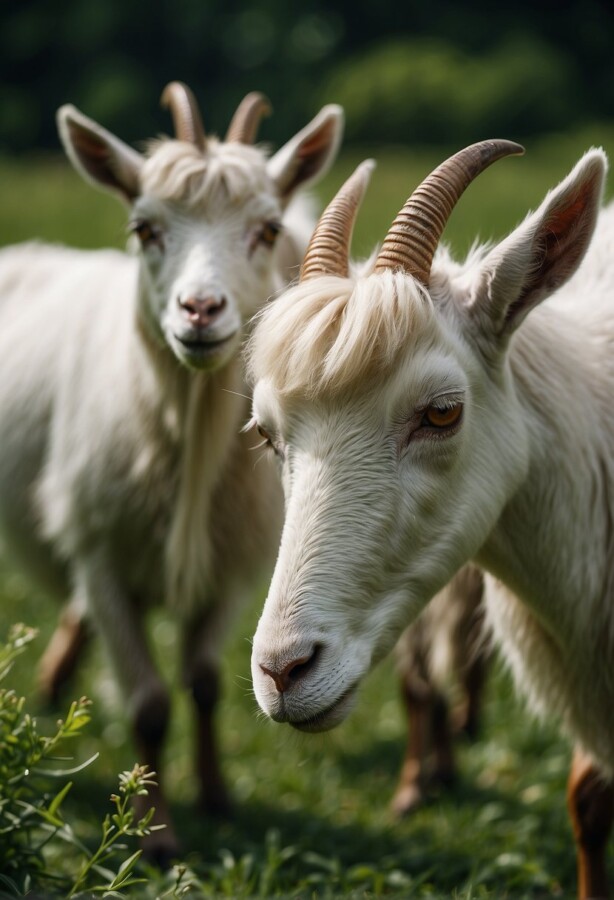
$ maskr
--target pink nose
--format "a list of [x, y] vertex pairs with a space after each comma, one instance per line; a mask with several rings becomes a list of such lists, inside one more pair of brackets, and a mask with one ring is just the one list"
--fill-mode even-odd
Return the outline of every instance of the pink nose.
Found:
[[292, 661], [282, 668], [276, 669], [272, 669], [260, 664], [260, 668], [262, 672], [272, 678], [279, 693], [283, 693], [290, 689], [293, 685], [306, 675], [313, 667], [317, 658], [319, 648], [317, 644], [310, 654]]
[[209, 326], [219, 315], [227, 305], [227, 300], [223, 296], [219, 298], [211, 296], [199, 297], [201, 296], [191, 296], [193, 297], [180, 298], [178, 302], [182, 310], [186, 313], [189, 320], [194, 326], [204, 328]]

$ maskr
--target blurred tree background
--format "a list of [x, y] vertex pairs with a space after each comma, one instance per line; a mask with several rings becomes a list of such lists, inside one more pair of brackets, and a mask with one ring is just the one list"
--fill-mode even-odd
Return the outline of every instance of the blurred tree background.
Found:
[[3, 0], [0, 36], [0, 151], [14, 153], [35, 148], [58, 148], [53, 111], [61, 104], [70, 101], [132, 143], [167, 128], [156, 101], [166, 81], [181, 78], [196, 90], [209, 130], [224, 131], [230, 113], [247, 90], [260, 89], [272, 99], [276, 114], [263, 131], [266, 137], [278, 143], [306, 122], [324, 102], [340, 102], [347, 110], [349, 139], [361, 143], [460, 144], [495, 135], [521, 139], [536, 134], [576, 127], [609, 117], [614, 107], [614, 71], [611, 60], [614, 7], [606, 0], [520, 0], [513, 5], [447, 0], [353, 0], [304, 0], [299, 5], [282, 0], [156, 0], [147, 4], [121, 0]]

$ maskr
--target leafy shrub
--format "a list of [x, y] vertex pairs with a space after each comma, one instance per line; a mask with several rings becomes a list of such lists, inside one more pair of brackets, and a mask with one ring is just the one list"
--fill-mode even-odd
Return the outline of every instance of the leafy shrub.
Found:
[[450, 43], [434, 40], [400, 40], [377, 45], [370, 51], [340, 64], [327, 79], [324, 92], [326, 99], [341, 103], [346, 108], [348, 136], [370, 142], [397, 141], [405, 143], [435, 142], [460, 144], [490, 137], [519, 137], [566, 125], [574, 102], [574, 74], [567, 60], [551, 47], [534, 39], [518, 37], [510, 39], [487, 55], [469, 55]]

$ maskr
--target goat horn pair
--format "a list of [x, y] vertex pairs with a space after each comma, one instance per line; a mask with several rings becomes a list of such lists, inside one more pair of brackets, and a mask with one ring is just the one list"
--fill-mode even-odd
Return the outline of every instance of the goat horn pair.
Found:
[[[524, 154], [524, 147], [513, 142], [502, 140], [491, 140], [477, 143], [460, 151], [436, 168], [411, 195], [396, 217], [381, 247], [375, 266], [375, 273], [389, 269], [401, 269], [428, 287], [433, 257], [453, 208], [469, 184], [492, 163], [506, 156]], [[308, 248], [301, 271], [301, 280], [322, 274], [347, 275], [351, 233], [356, 212], [365, 188], [363, 163], [344, 185], [322, 215]]]
[[225, 142], [236, 142], [246, 144], [254, 144], [261, 118], [271, 114], [272, 108], [267, 98], [259, 92], [251, 92], [242, 100], [231, 121], [225, 138]]
[[196, 100], [190, 88], [182, 82], [175, 81], [168, 84], [162, 93], [161, 102], [162, 106], [169, 109], [172, 117], [177, 140], [193, 143], [200, 150], [204, 152], [206, 145], [206, 137], [200, 111]]

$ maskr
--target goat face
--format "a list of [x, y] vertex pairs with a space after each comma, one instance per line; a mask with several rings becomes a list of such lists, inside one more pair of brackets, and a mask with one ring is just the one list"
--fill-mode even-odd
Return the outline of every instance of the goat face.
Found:
[[192, 95], [185, 86], [174, 83], [168, 87], [180, 95], [173, 114], [179, 140], [154, 141], [144, 157], [71, 106], [62, 107], [58, 114], [60, 134], [71, 161], [84, 178], [120, 196], [130, 209], [130, 224], [140, 255], [139, 290], [139, 314], [158, 341], [167, 345], [178, 359], [190, 368], [212, 370], [224, 365], [240, 346], [242, 325], [281, 284], [276, 274], [276, 244], [287, 240], [283, 232], [283, 213], [298, 187], [319, 178], [334, 157], [340, 140], [343, 115], [337, 106], [324, 107], [321, 113], [268, 161], [263, 150], [250, 145], [254, 135], [254, 99], [262, 112], [263, 97], [249, 95], [236, 113], [226, 141], [205, 138]]
[[[140, 288], [141, 311], [154, 333], [169, 346], [180, 361], [192, 368], [212, 369], [224, 364], [238, 350], [243, 324], [274, 291], [275, 244], [282, 225], [283, 209], [274, 184], [268, 176], [262, 154], [253, 148], [231, 146], [209, 140], [204, 178], [208, 169], [218, 168], [219, 172], [202, 198], [174, 202], [168, 199], [164, 181], [159, 184], [160, 155], [168, 156], [173, 147], [164, 144], [145, 164], [142, 179], [145, 189], [132, 206], [131, 226], [138, 239], [141, 257]], [[240, 189], [230, 193], [234, 178]], [[185, 148], [178, 147], [185, 160]], [[161, 166], [168, 179], [167, 166]]]
[[[496, 523], [526, 474], [529, 462], [530, 432], [514, 380], [509, 354], [510, 336], [532, 306], [566, 280], [582, 258], [595, 223], [604, 171], [603, 156], [596, 152], [588, 155], [531, 218], [490, 254], [477, 254], [463, 269], [446, 259], [435, 265], [429, 287], [396, 265], [378, 269], [383, 247], [373, 272], [357, 279], [325, 273], [303, 281], [266, 310], [252, 338], [250, 361], [254, 385], [254, 420], [280, 459], [286, 497], [286, 518], [274, 576], [253, 643], [252, 672], [256, 696], [263, 710], [274, 719], [310, 731], [329, 729], [345, 718], [360, 680], [393, 646], [401, 631], [493, 533], [496, 557]], [[313, 239], [322, 260], [323, 240], [317, 229]], [[312, 265], [308, 249], [303, 272]]]
[[[254, 417], [279, 454], [286, 498], [286, 517], [276, 569], [253, 645], [252, 670], [256, 696], [262, 708], [275, 719], [312, 731], [332, 727], [348, 713], [355, 688], [373, 665], [390, 651], [402, 629], [485, 540], [510, 491], [524, 472], [526, 441], [513, 392], [503, 378], [484, 384], [484, 375], [453, 327], [433, 314], [412, 333], [406, 349], [387, 377], [351, 391], [345, 398], [323, 394], [306, 404], [293, 397], [279, 396], [267, 380], [257, 382], [254, 397]], [[269, 675], [281, 672], [287, 675], [286, 684]], [[408, 292], [398, 285], [400, 296]]]

